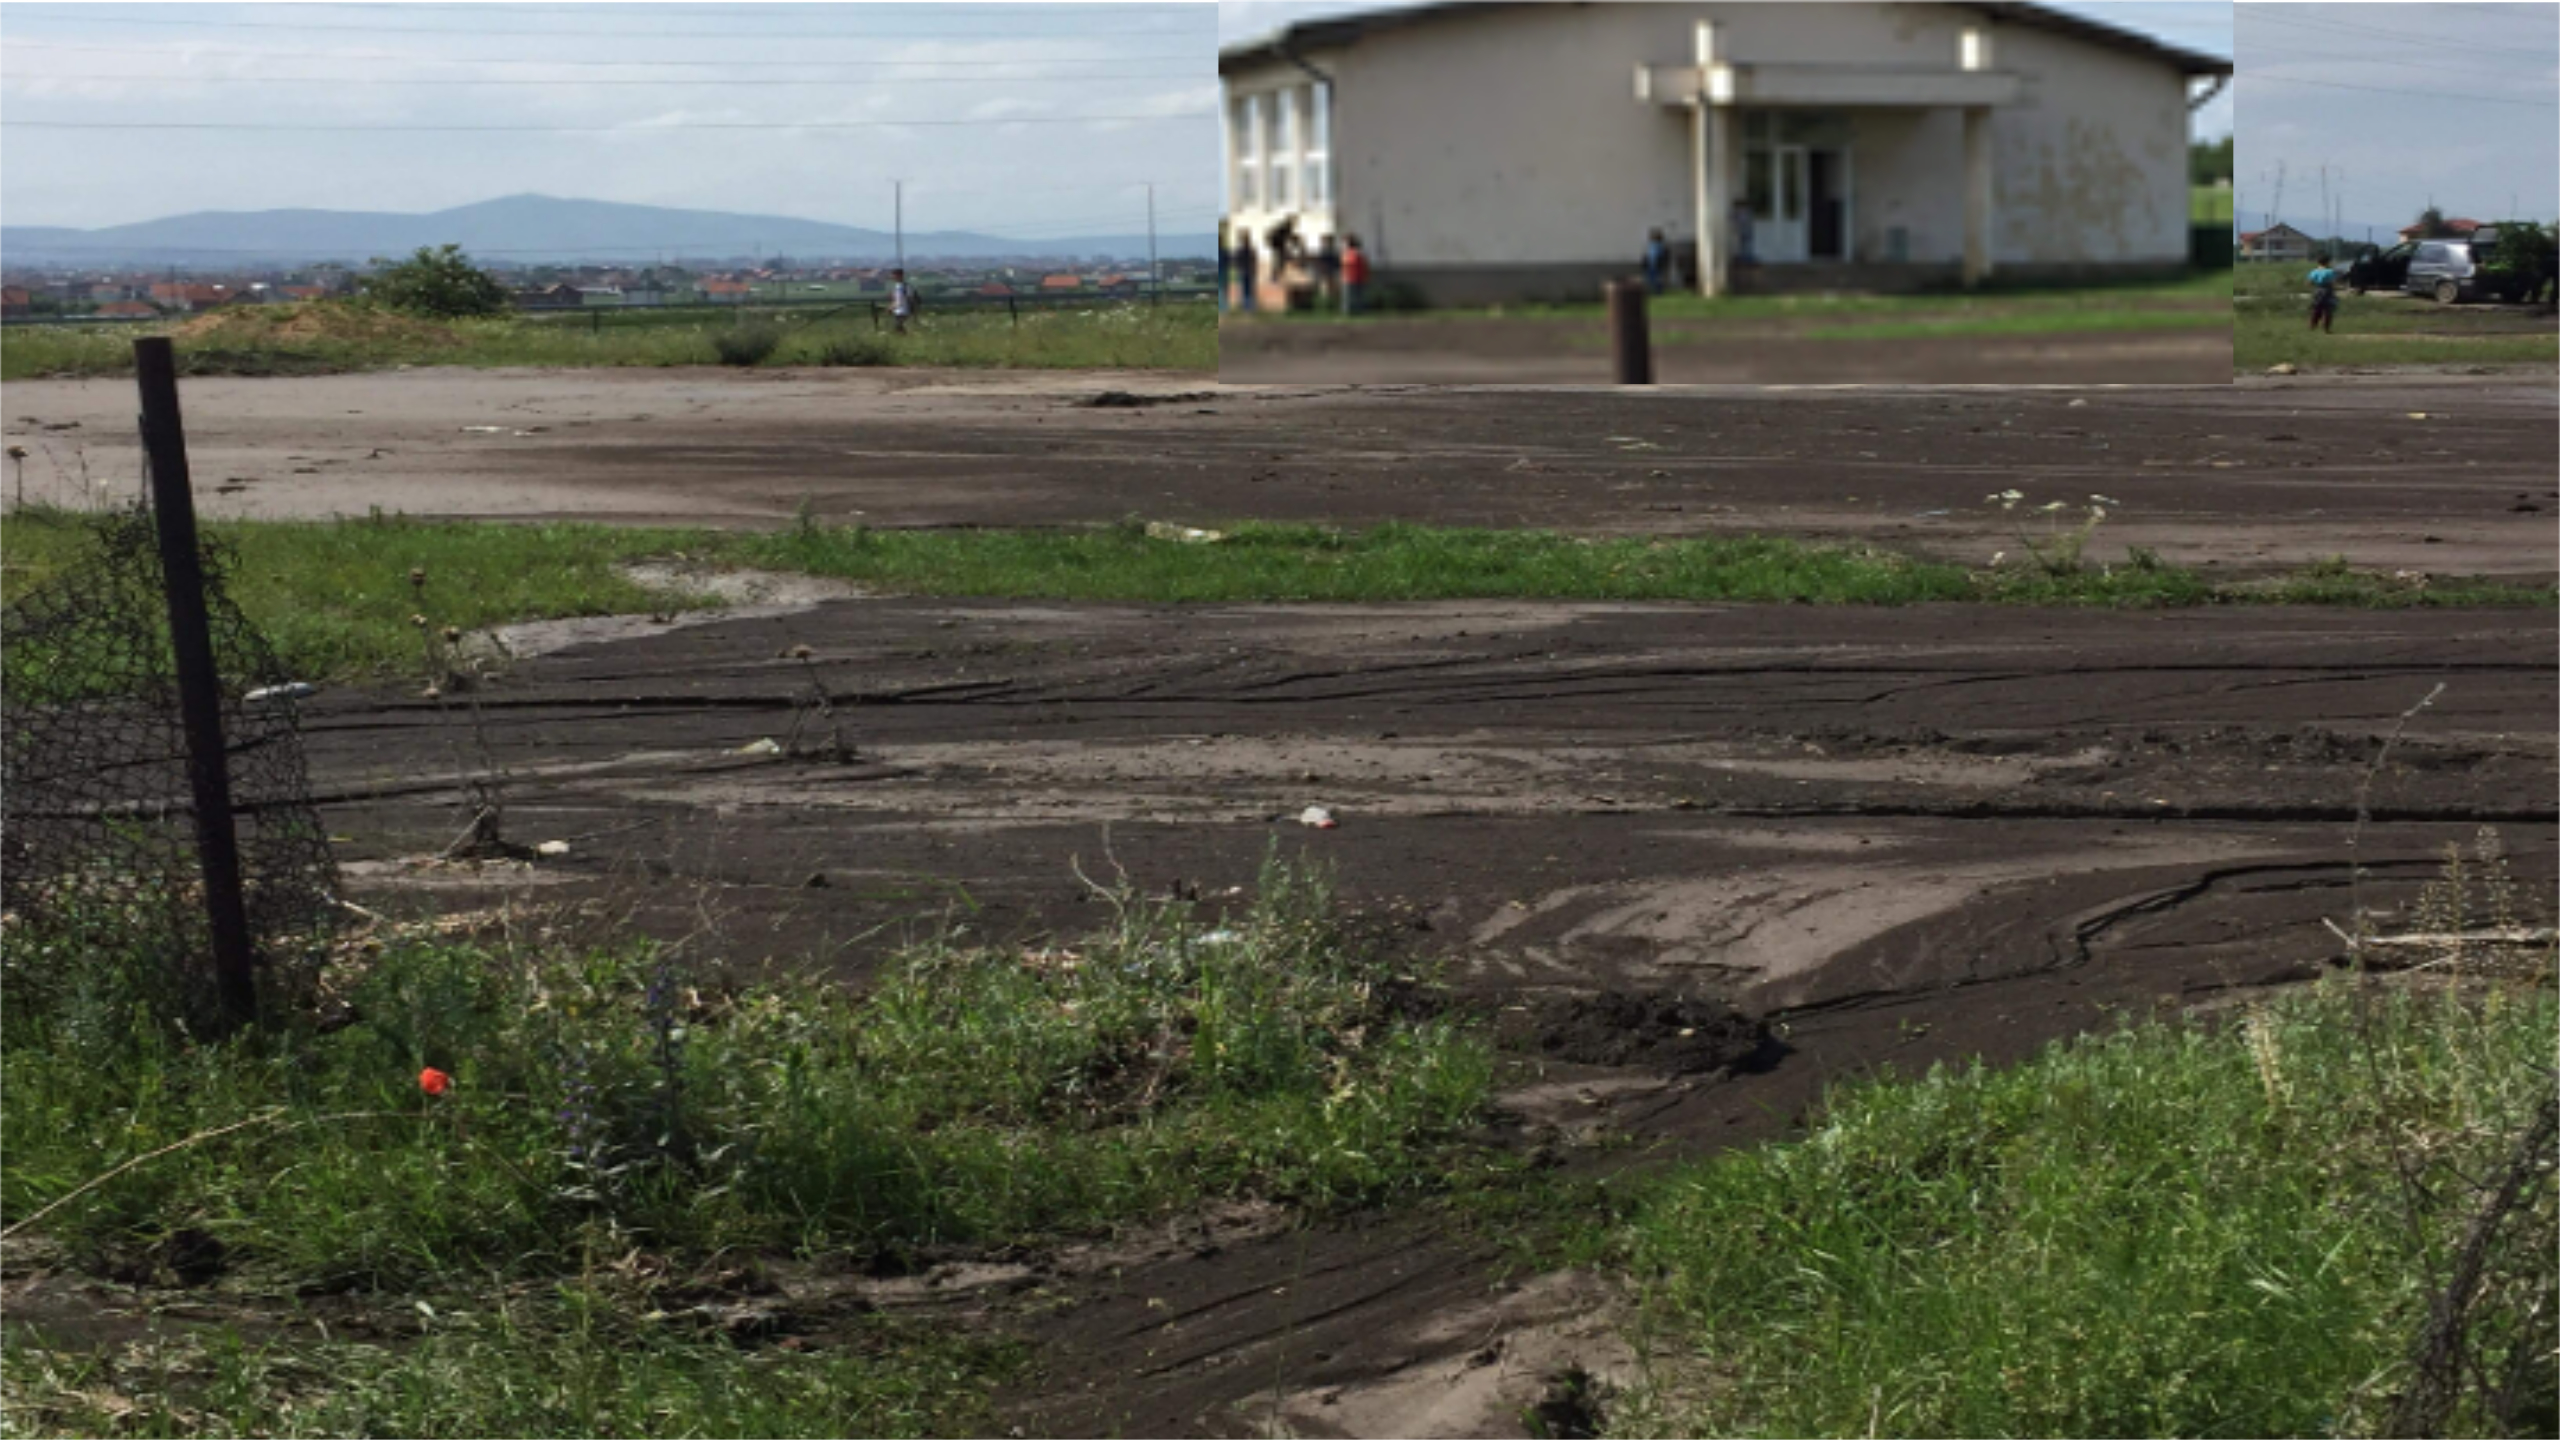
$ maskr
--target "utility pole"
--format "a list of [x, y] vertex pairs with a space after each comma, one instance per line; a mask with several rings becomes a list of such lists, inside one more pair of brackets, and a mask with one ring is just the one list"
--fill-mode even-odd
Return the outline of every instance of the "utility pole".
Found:
[[896, 269], [904, 270], [903, 233], [903, 180], [893, 180], [893, 217]]
[[1161, 280], [1157, 252], [1155, 222], [1154, 183], [1147, 181], [1148, 235], [1150, 266], [1150, 302], [1154, 304], [1160, 297]]

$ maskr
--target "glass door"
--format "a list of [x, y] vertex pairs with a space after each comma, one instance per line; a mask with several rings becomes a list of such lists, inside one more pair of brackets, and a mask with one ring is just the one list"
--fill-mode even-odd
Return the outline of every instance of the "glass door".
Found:
[[1810, 228], [1808, 223], [1809, 151], [1805, 146], [1789, 144], [1773, 145], [1769, 152], [1769, 184], [1764, 208], [1755, 203], [1755, 245], [1759, 259], [1766, 263], [1798, 263], [1809, 259]]

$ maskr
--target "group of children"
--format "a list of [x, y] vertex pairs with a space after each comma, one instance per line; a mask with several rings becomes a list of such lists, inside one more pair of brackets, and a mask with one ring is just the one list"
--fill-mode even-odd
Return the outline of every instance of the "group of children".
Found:
[[[1333, 236], [1326, 236], [1314, 251], [1308, 251], [1292, 227], [1273, 238], [1274, 278], [1286, 286], [1292, 269], [1312, 279], [1320, 305], [1338, 301], [1342, 314], [1358, 314], [1365, 306], [1371, 263], [1357, 235], [1343, 235], [1338, 250]], [[1251, 235], [1239, 235], [1231, 246], [1223, 234], [1219, 246], [1221, 304], [1233, 284], [1237, 309], [1246, 312], [1257, 310], [1261, 257]]]

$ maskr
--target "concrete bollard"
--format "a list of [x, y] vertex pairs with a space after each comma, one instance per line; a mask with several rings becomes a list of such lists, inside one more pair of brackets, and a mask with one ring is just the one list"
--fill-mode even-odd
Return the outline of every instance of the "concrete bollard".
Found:
[[1605, 287], [1614, 366], [1615, 383], [1623, 385], [1652, 385], [1653, 369], [1646, 304], [1648, 295], [1642, 283], [1634, 281], [1611, 281]]

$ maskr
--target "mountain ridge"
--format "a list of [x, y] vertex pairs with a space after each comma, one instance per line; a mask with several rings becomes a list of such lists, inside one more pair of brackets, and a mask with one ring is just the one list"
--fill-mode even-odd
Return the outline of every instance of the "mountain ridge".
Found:
[[[527, 264], [579, 260], [642, 264], [664, 259], [717, 260], [781, 256], [802, 261], [880, 261], [897, 254], [896, 237], [886, 231], [799, 218], [522, 194], [418, 213], [290, 208], [250, 211], [201, 211], [108, 227], [0, 226], [0, 263], [131, 262], [233, 265], [362, 260], [408, 254], [423, 245], [457, 244], [486, 263]], [[1144, 233], [1092, 234], [1028, 240], [970, 231], [923, 231], [904, 237], [909, 259], [1144, 258], [1148, 244]], [[1214, 250], [1210, 235], [1167, 231], [1157, 235], [1158, 254], [1170, 258], [1205, 258]]]

